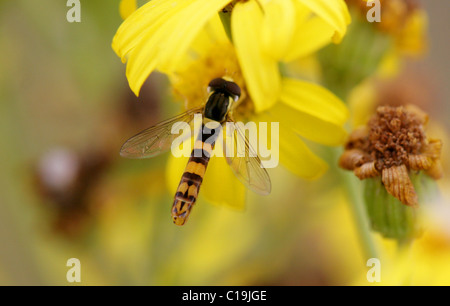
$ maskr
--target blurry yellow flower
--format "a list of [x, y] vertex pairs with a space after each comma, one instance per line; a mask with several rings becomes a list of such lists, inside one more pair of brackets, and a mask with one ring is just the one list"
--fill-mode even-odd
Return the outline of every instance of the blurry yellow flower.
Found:
[[377, 103], [377, 89], [374, 83], [370, 78], [352, 89], [349, 94], [347, 100], [350, 112], [350, 126], [351, 130], [357, 128], [366, 124], [375, 110]]
[[[279, 94], [276, 98], [276, 103], [268, 109], [263, 111], [258, 110], [253, 94], [248, 89], [249, 80], [258, 76], [251, 75], [246, 76], [243, 72], [235, 50], [226, 35], [217, 16], [211, 19], [192, 44], [192, 48], [183, 57], [174, 71], [168, 74], [172, 86], [176, 94], [184, 100], [186, 109], [190, 109], [203, 104], [207, 97], [207, 87], [210, 80], [219, 77], [229, 77], [240, 86], [242, 93], [237, 106], [233, 113], [237, 121], [248, 121], [279, 122], [279, 136], [280, 162], [295, 174], [304, 178], [313, 179], [321, 175], [328, 166], [310, 150], [298, 135], [318, 143], [328, 145], [340, 145], [345, 139], [347, 134], [343, 127], [348, 116], [348, 112], [344, 104], [330, 92], [319, 85], [287, 77], [280, 77], [281, 88]], [[206, 199], [217, 204], [225, 204], [236, 207], [243, 207], [245, 198], [245, 187], [236, 180], [230, 168], [223, 157], [214, 157], [210, 162], [201, 192]], [[175, 191], [187, 160], [182, 158], [175, 158], [171, 156], [168, 166], [168, 177], [170, 187]], [[215, 150], [222, 150], [221, 145], [217, 142]]]
[[[403, 55], [421, 55], [427, 50], [427, 32], [428, 22], [426, 13], [415, 0], [380, 0], [380, 11], [381, 21], [372, 23], [377, 29], [393, 38], [393, 46], [397, 52]], [[345, 0], [350, 7], [356, 7], [360, 12], [362, 18], [366, 18], [367, 11], [371, 9], [371, 5], [367, 6], [366, 2], [358, 0]], [[369, 4], [372, 0], [368, 0]]]
[[262, 1], [200, 0], [154, 0], [141, 7], [127, 18], [118, 30], [111, 46], [127, 65], [127, 77], [131, 88], [137, 96], [146, 78], [155, 68], [168, 74], [177, 67], [194, 39], [209, 20], [220, 11], [231, 12], [231, 33], [243, 74], [247, 79], [247, 87], [255, 103], [255, 107], [258, 111], [270, 108], [276, 101], [282, 86], [278, 66], [279, 61], [289, 61], [312, 52], [325, 45], [333, 39], [338, 42], [345, 33], [350, 19], [344, 0], [266, 0]]
[[355, 0], [346, 0], [353, 22], [349, 27], [346, 35], [341, 44], [328, 46], [319, 52], [319, 58], [322, 64], [324, 84], [340, 97], [346, 99], [351, 90], [365, 80], [373, 76], [384, 78], [395, 76], [398, 72], [405, 56], [421, 56], [427, 49], [427, 14], [413, 0], [382, 0], [379, 14], [381, 21], [370, 22], [367, 18], [368, 14], [374, 8], [367, 3], [371, 1]]
[[399, 51], [406, 55], [416, 56], [421, 55], [427, 51], [428, 47], [427, 35], [428, 21], [427, 15], [424, 10], [416, 9], [410, 15], [406, 21], [404, 26], [400, 28], [396, 36], [396, 45]]

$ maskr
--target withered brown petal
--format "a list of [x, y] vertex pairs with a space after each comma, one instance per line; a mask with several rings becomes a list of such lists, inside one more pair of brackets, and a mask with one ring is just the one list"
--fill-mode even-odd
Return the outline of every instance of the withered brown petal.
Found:
[[363, 179], [374, 177], [378, 176], [379, 174], [375, 166], [375, 161], [374, 161], [363, 164], [361, 167], [359, 167], [354, 169], [354, 172], [357, 177], [362, 180]]
[[362, 151], [358, 149], [349, 149], [351, 150], [346, 150], [341, 156], [339, 160], [339, 166], [344, 169], [348, 170], [352, 170], [362, 165], [367, 154]]
[[415, 170], [427, 170], [431, 167], [433, 162], [431, 158], [427, 156], [423, 155], [414, 155], [410, 154], [409, 156], [408, 154], [408, 160], [409, 168]]
[[413, 185], [409, 177], [407, 168], [404, 164], [400, 166], [395, 166], [388, 168], [382, 170], [382, 181], [385, 186], [386, 190], [393, 196], [398, 199], [404, 204], [410, 206], [417, 206], [418, 202], [418, 198]]

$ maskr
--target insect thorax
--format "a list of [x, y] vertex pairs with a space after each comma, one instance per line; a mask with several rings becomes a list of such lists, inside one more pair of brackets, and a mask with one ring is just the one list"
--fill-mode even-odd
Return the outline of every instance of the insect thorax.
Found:
[[204, 117], [221, 123], [225, 121], [230, 105], [233, 100], [230, 95], [221, 91], [213, 91], [209, 97], [207, 102], [205, 106], [204, 113]]

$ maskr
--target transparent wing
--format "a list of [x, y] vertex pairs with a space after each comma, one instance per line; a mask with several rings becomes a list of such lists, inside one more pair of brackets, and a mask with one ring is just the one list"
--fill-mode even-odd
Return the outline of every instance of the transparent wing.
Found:
[[[260, 159], [250, 144], [249, 140], [246, 136], [245, 133], [239, 125], [234, 125], [234, 129], [228, 130], [226, 132], [226, 137], [223, 137], [224, 141], [223, 148], [225, 157], [228, 163], [239, 180], [250, 189], [255, 192], [262, 195], [268, 195], [271, 191], [271, 183], [270, 178], [265, 168], [263, 167]], [[234, 122], [230, 115], [227, 120], [229, 122]]]
[[[172, 134], [172, 127], [176, 128], [180, 128], [186, 123], [190, 125], [192, 132], [192, 122], [195, 114], [202, 112], [203, 107], [199, 107], [197, 108], [191, 109], [184, 113], [160, 123], [141, 132], [127, 140], [123, 145], [120, 151], [120, 155], [127, 158], [146, 158], [153, 157], [170, 149], [173, 141], [181, 135], [177, 134]], [[187, 138], [191, 135], [182, 135]]]

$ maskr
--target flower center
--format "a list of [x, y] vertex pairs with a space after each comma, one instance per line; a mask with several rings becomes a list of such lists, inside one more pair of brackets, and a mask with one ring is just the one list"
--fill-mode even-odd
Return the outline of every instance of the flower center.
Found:
[[240, 116], [249, 117], [254, 111], [253, 102], [250, 98], [247, 92], [244, 79], [234, 49], [230, 43], [213, 44], [210, 49], [202, 55], [193, 57], [189, 64], [185, 66], [185, 69], [179, 71], [169, 76], [175, 95], [184, 100], [186, 109], [190, 109], [204, 104], [208, 97], [207, 87], [210, 81], [216, 78], [223, 78], [235, 82], [241, 89], [241, 96], [234, 111]]
[[407, 110], [403, 107], [382, 106], [377, 109], [377, 113], [371, 118], [368, 124], [368, 136], [361, 138], [356, 138], [355, 141], [347, 143], [347, 148], [360, 148], [370, 156], [371, 161], [375, 161], [375, 166], [378, 171], [389, 168], [393, 166], [408, 165], [408, 155], [419, 155], [427, 141], [423, 126], [425, 122], [425, 118], [420, 116], [413, 112]]

